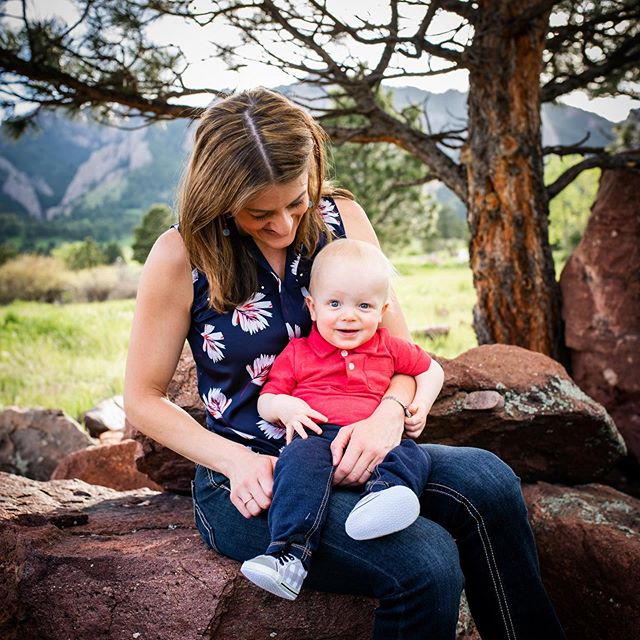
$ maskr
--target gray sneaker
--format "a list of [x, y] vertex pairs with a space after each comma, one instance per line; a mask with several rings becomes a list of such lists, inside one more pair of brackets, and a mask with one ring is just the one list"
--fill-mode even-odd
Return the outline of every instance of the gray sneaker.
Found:
[[417, 519], [420, 509], [419, 501], [415, 493], [405, 486], [397, 485], [378, 492], [369, 493], [356, 503], [346, 520], [345, 527], [347, 534], [352, 538], [358, 540], [366, 540], [381, 537], [401, 530], [409, 526]]
[[284, 554], [279, 556], [261, 555], [244, 562], [241, 567], [241, 573], [253, 583], [275, 595], [290, 600], [295, 600], [299, 593], [303, 582], [308, 574], [301, 561], [291, 554]]

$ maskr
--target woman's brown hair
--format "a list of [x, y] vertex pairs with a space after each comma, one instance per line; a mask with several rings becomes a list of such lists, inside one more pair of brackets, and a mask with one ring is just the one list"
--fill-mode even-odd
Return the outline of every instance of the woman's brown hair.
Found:
[[295, 237], [295, 248], [311, 255], [315, 251], [321, 235], [326, 229], [318, 208], [320, 197], [332, 191], [325, 179], [326, 167], [325, 145], [328, 137], [309, 114], [283, 96], [267, 89], [257, 88], [233, 95], [208, 108], [200, 119], [190, 160], [182, 182], [179, 200], [180, 229], [191, 264], [206, 275], [210, 289], [210, 307], [218, 311], [227, 311], [245, 302], [257, 290], [257, 275], [255, 259], [245, 242], [235, 234], [223, 235], [224, 229], [233, 222], [229, 219], [262, 190], [270, 185], [289, 182], [298, 178], [308, 169], [308, 192], [313, 204], [302, 218]]

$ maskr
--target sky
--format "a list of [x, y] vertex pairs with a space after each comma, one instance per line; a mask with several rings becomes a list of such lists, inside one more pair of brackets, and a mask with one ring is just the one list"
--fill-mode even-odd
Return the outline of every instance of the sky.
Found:
[[[239, 73], [228, 70], [222, 61], [209, 58], [211, 48], [209, 42], [212, 36], [211, 29], [202, 28], [178, 18], [165, 18], [152, 26], [150, 34], [158, 44], [176, 44], [181, 47], [191, 64], [185, 76], [186, 85], [219, 89], [241, 89], [259, 85], [270, 87], [291, 84], [292, 78], [282, 71], [260, 64], [250, 64]], [[576, 91], [561, 98], [562, 103], [596, 113], [614, 122], [625, 120], [631, 108], [640, 108], [640, 101], [623, 96], [612, 98], [589, 99], [584, 93]], [[388, 81], [387, 84], [398, 86], [410, 85], [435, 93], [440, 93], [452, 89], [464, 92], [468, 87], [467, 71], [458, 71], [449, 74], [427, 78], [416, 78]], [[55, 14], [69, 20], [73, 19], [74, 9], [70, 0], [28, 0], [29, 10], [41, 15]], [[384, 0], [333, 0], [335, 12], [357, 10], [375, 17], [380, 15], [389, 4]], [[234, 41], [233, 32], [216, 26], [215, 40], [230, 43]], [[451, 24], [445, 15], [432, 26], [435, 33], [445, 31]], [[210, 95], [191, 96], [188, 103], [198, 106], [209, 104]], [[19, 2], [12, 0], [5, 5], [7, 10], [19, 12]], [[350, 51], [356, 55], [369, 56], [369, 50]], [[257, 50], [253, 56], [260, 57]]]

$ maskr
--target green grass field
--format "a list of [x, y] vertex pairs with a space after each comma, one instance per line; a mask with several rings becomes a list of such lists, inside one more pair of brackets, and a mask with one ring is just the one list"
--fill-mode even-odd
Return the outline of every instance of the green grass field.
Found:
[[74, 417], [94, 406], [100, 400], [122, 392], [124, 365], [134, 305], [133, 300], [84, 303], [64, 305], [19, 302], [0, 308], [0, 405], [37, 406], [49, 408], [61, 408]]
[[472, 310], [475, 300], [475, 293], [472, 283], [472, 273], [466, 265], [444, 266], [432, 266], [419, 261], [408, 261], [395, 260], [394, 263], [399, 274], [393, 283], [411, 332], [439, 325], [447, 325], [450, 331], [446, 337], [438, 337], [432, 340], [414, 337], [427, 351], [450, 359], [477, 345], [475, 334], [472, 327]]
[[[19, 302], [0, 308], [0, 406], [9, 406], [61, 408], [71, 415], [77, 417], [103, 399], [122, 392], [125, 359], [134, 305], [133, 300], [61, 305]], [[447, 357], [453, 357], [476, 345], [471, 323], [471, 310], [474, 300], [470, 271], [466, 266], [436, 267], [408, 259], [395, 261], [399, 274], [394, 284], [411, 329], [415, 330], [434, 325], [449, 325], [449, 335], [432, 340], [418, 340], [428, 351]]]

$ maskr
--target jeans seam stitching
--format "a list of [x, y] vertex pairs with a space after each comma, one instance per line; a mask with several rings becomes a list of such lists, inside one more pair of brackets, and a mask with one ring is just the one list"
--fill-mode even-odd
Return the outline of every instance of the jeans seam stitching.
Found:
[[306, 559], [312, 555], [309, 549], [309, 540], [318, 528], [322, 520], [322, 515], [326, 510], [329, 500], [334, 472], [333, 468], [328, 478], [323, 497], [314, 522], [305, 537], [305, 545], [303, 553], [304, 555], [303, 559]]
[[212, 471], [208, 468], [206, 468], [207, 477], [208, 477], [209, 484], [215, 488], [224, 489], [230, 493], [230, 488], [223, 484], [217, 483], [213, 478]]
[[495, 568], [495, 572], [498, 579], [498, 582], [504, 603], [508, 619], [511, 626], [511, 631], [515, 639], [516, 635], [508, 604], [508, 603], [499, 572], [488, 531], [480, 512], [470, 499], [463, 494], [452, 488], [445, 485], [441, 485], [437, 483], [430, 483], [434, 486], [438, 486], [449, 490], [459, 496], [470, 505], [477, 514], [480, 519], [487, 541], [492, 560]]
[[193, 502], [194, 506], [194, 512], [197, 513], [204, 526], [207, 531], [207, 535], [209, 539], [209, 542], [213, 550], [218, 551], [218, 549], [214, 539], [213, 532], [211, 527], [197, 503], [194, 498]]
[[[512, 637], [516, 640], [516, 635], [507, 600], [498, 569], [490, 539], [487, 529], [481, 514], [472, 502], [464, 495], [450, 487], [436, 483], [429, 483], [426, 488], [427, 491], [439, 493], [452, 498], [464, 506], [468, 512], [475, 520], [478, 530], [496, 594], [498, 598], [498, 602], [508, 638]], [[447, 491], [430, 488], [431, 487], [439, 487]], [[487, 545], [489, 549], [487, 552]]]

